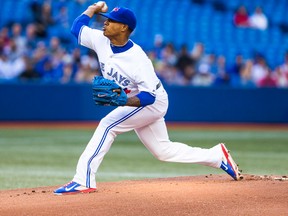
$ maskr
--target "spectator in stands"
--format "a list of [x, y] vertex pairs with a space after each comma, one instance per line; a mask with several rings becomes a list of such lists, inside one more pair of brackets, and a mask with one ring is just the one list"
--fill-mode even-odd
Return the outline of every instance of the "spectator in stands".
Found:
[[34, 63], [32, 59], [26, 55], [24, 55], [23, 58], [25, 66], [23, 73], [20, 74], [19, 79], [22, 81], [39, 81], [40, 79], [40, 75], [35, 71], [34, 67]]
[[269, 68], [267, 64], [266, 60], [264, 56], [260, 54], [256, 54], [254, 60], [253, 64], [251, 68], [251, 77], [254, 83], [258, 86], [260, 81], [260, 80], [265, 79], [263, 78], [267, 76], [269, 69]]
[[160, 49], [160, 59], [156, 60], [157, 67], [155, 68], [158, 70], [158, 74], [161, 74], [164, 83], [167, 83], [173, 85], [178, 85], [179, 83], [183, 84], [183, 79], [180, 73], [176, 68], [175, 66], [177, 61], [177, 53], [174, 47], [174, 43], [167, 43], [161, 51]]
[[274, 72], [275, 74], [276, 79], [277, 83], [277, 87], [283, 88], [287, 88], [288, 86], [288, 78], [287, 74], [283, 71], [282, 72], [281, 67], [276, 67]]
[[63, 56], [62, 60], [63, 64], [62, 71], [62, 77], [60, 78], [60, 82], [63, 83], [68, 83], [73, 81], [73, 56], [71, 54], [67, 53]]
[[[147, 52], [147, 56], [148, 56], [152, 63], [154, 68], [155, 68], [155, 71], [158, 77], [162, 82], [163, 83], [167, 82], [165, 80], [165, 75], [164, 66], [163, 62], [159, 59], [156, 58], [156, 52], [155, 54], [154, 50], [152, 50]], [[159, 57], [160, 59], [160, 54]]]
[[33, 53], [33, 57], [34, 67], [35, 71], [39, 74], [39, 77], [44, 78], [46, 73], [50, 73], [51, 68], [51, 64], [47, 48], [44, 42], [41, 41], [37, 43], [37, 46], [34, 52]]
[[9, 28], [5, 27], [1, 29], [0, 40], [0, 79], [5, 80], [15, 80], [23, 72], [25, 68], [25, 64], [22, 55], [21, 51], [18, 47], [16, 42], [18, 38], [17, 36], [13, 37], [13, 33], [12, 32], [12, 37], [9, 37]]
[[275, 69], [276, 79], [277, 77], [277, 83], [278, 87], [288, 87], [288, 52], [287, 50], [284, 56], [284, 60], [283, 64], [282, 64]]
[[175, 65], [176, 60], [177, 62], [177, 53], [175, 49], [173, 44], [169, 44], [169, 42], [165, 47], [163, 43], [163, 39], [162, 35], [155, 35], [154, 40], [154, 45], [153, 49], [149, 52], [147, 54], [151, 60], [154, 67], [157, 75], [162, 82], [169, 85], [184, 85], [183, 78], [180, 73], [176, 68]]
[[0, 31], [0, 52], [4, 52], [8, 49], [9, 49], [10, 44], [9, 29], [8, 27], [3, 27]]
[[52, 55], [63, 50], [63, 48], [60, 42], [60, 39], [56, 36], [55, 36], [51, 38], [49, 42], [49, 51]]
[[230, 67], [229, 65], [227, 71], [228, 72], [230, 79], [230, 83], [232, 86], [237, 85], [238, 85], [240, 79], [241, 73], [242, 70], [245, 65], [243, 57], [241, 54], [237, 54], [235, 57], [235, 60]]
[[192, 79], [195, 74], [195, 63], [191, 56], [189, 52], [186, 44], [185, 44], [183, 45], [182, 45], [179, 53], [177, 59], [176, 66], [175, 64], [176, 69], [180, 72], [181, 75], [185, 80], [187, 84], [191, 84], [190, 83]]
[[195, 86], [199, 86], [206, 87], [211, 86], [214, 81], [214, 76], [211, 72], [208, 64], [201, 64], [199, 67], [198, 71], [194, 77], [193, 78], [191, 82], [192, 85]]
[[255, 87], [255, 84], [253, 80], [252, 79], [251, 74], [251, 70], [253, 65], [253, 61], [249, 60], [248, 59], [245, 63], [244, 67], [241, 69], [239, 82], [237, 84], [235, 81], [234, 86], [237, 87]]
[[25, 47], [26, 53], [30, 56], [32, 56], [32, 54], [35, 50], [37, 46], [38, 40], [36, 33], [36, 27], [33, 23], [29, 23], [26, 28], [25, 41]]
[[181, 76], [183, 80], [181, 83], [183, 84], [181, 85], [191, 85], [191, 83], [196, 73], [195, 68], [193, 65], [190, 65], [186, 67], [184, 71], [184, 74], [181, 74]]
[[216, 65], [215, 66], [215, 70], [214, 72], [215, 76], [214, 85], [221, 86], [226, 86], [230, 85], [230, 77], [228, 71], [227, 73], [226, 60], [225, 56], [220, 55], [220, 56], [217, 57]]
[[244, 7], [243, 5], [239, 7], [234, 14], [233, 18], [233, 22], [235, 26], [240, 27], [248, 27], [249, 25], [249, 15], [245, 6]]
[[26, 49], [26, 39], [22, 34], [22, 25], [19, 23], [14, 23], [12, 26], [12, 38], [15, 43], [16, 47], [16, 51], [18, 55], [23, 55], [25, 53]]
[[[215, 77], [213, 73], [213, 69], [215, 62], [215, 55], [213, 54], [205, 54], [204, 51], [204, 46], [201, 45], [203, 44], [197, 44], [198, 48], [198, 65], [196, 65], [196, 72], [192, 79], [191, 84], [197, 86], [208, 86], [213, 84]], [[196, 59], [195, 56], [197, 55], [192, 55], [195, 57], [192, 59]]]
[[228, 69], [230, 75], [233, 75], [240, 76], [241, 69], [242, 69], [245, 63], [244, 62], [243, 56], [241, 54], [237, 54], [235, 57], [235, 61], [232, 64]]
[[76, 47], [76, 48], [72, 50], [72, 54], [71, 55], [72, 59], [72, 63], [71, 68], [72, 66], [72, 71], [71, 78], [69, 78], [73, 81], [75, 81], [75, 78], [77, 73], [80, 69], [81, 65], [81, 52], [79, 48], [80, 47]]
[[164, 44], [163, 37], [161, 34], [156, 34], [154, 37], [154, 45], [153, 49], [154, 55], [156, 59], [156, 61], [160, 59], [161, 59], [161, 57], [162, 49], [164, 48]]
[[264, 30], [266, 30], [268, 26], [268, 20], [266, 16], [263, 12], [261, 7], [257, 6], [253, 14], [249, 17], [249, 23], [250, 27], [257, 29]]
[[275, 75], [271, 69], [269, 68], [267, 68], [267, 72], [266, 76], [259, 80], [259, 82], [257, 84], [258, 87], [277, 87], [277, 80]]
[[65, 55], [66, 57], [66, 52], [64, 48], [61, 46], [60, 39], [57, 37], [55, 36], [51, 38], [49, 42], [48, 53], [48, 57], [49, 61], [47, 63], [51, 66], [50, 70], [45, 73], [43, 78], [48, 81], [53, 81], [53, 82], [57, 81], [61, 81], [63, 74], [64, 60], [63, 62]]
[[81, 58], [81, 64], [79, 70], [76, 75], [75, 80], [77, 82], [91, 83], [93, 81], [93, 77], [97, 75], [99, 76], [100, 74], [98, 59], [96, 53], [91, 50], [88, 50], [86, 55], [83, 55]]
[[11, 76], [9, 76], [9, 72], [11, 69], [11, 65], [9, 61], [9, 59], [6, 53], [5, 52], [1, 52], [0, 55], [0, 81], [2, 80], [6, 80], [11, 78]]
[[0, 54], [4, 52], [4, 38], [1, 37], [1, 34], [0, 36]]
[[174, 66], [176, 64], [177, 58], [177, 54], [173, 43], [169, 43], [162, 49], [161, 54], [161, 59], [164, 63], [165, 64], [172, 66]]
[[20, 74], [24, 72], [25, 68], [25, 63], [22, 57], [18, 57], [14, 59], [11, 59], [8, 54], [8, 53], [3, 52], [1, 53], [0, 54], [0, 79], [3, 80], [12, 80], [17, 79]]
[[16, 41], [12, 38], [10, 41], [9, 46], [5, 51], [5, 52], [8, 56], [9, 60], [13, 62], [14, 61], [17, 59], [22, 57], [22, 54], [20, 50], [18, 49]]
[[195, 63], [195, 67], [197, 67], [198, 66], [200, 61], [205, 55], [205, 48], [203, 43], [198, 42], [196, 43], [195, 43], [191, 53], [191, 56], [192, 58]]
[[[64, 60], [66, 55], [66, 51], [64, 49], [60, 49], [62, 50], [59, 50], [50, 57], [52, 66], [52, 70], [50, 74], [49, 75], [49, 79], [50, 77], [51, 81], [56, 82], [61, 81], [64, 75], [64, 67], [68, 65], [65, 65]], [[68, 62], [69, 64], [69, 61]]]
[[157, 74], [163, 83], [169, 85], [178, 85], [182, 86], [191, 84], [190, 83], [190, 80], [187, 81], [182, 75], [175, 67], [171, 65], [165, 64], [163, 62], [159, 62], [155, 68]]
[[10, 64], [7, 54], [4, 54], [6, 53], [2, 51], [0, 54], [0, 81], [3, 80], [9, 79], [10, 78], [8, 74], [7, 74], [9, 71], [11, 67]]
[[215, 54], [211, 53], [212, 54], [206, 54], [201, 57], [201, 59], [199, 59], [198, 64], [197, 66], [196, 64], [196, 72], [197, 74], [200, 70], [200, 66], [201, 68], [203, 64], [204, 65], [206, 66], [203, 68], [208, 68], [208, 71], [211, 73], [215, 74], [216, 72], [216, 58]]
[[183, 74], [186, 73], [184, 72], [186, 67], [194, 67], [194, 61], [188, 51], [187, 45], [185, 44], [183, 45], [182, 45], [177, 57], [176, 65], [175, 65], [178, 70]]

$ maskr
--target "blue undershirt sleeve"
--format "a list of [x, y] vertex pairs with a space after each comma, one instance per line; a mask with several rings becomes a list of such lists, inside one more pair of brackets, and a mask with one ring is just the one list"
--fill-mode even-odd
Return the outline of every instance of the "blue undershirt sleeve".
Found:
[[152, 95], [148, 92], [143, 91], [138, 94], [136, 96], [139, 98], [141, 106], [144, 106], [152, 104], [155, 102], [155, 96]]
[[76, 18], [73, 23], [71, 28], [71, 32], [77, 39], [79, 42], [78, 38], [80, 34], [81, 28], [84, 26], [88, 26], [90, 19], [90, 17], [85, 14], [82, 14]]

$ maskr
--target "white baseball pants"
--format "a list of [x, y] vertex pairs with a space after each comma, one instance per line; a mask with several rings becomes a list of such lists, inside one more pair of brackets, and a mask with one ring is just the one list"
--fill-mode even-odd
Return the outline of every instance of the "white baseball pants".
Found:
[[95, 175], [105, 155], [109, 150], [115, 138], [119, 134], [133, 130], [135, 131], [141, 141], [154, 157], [162, 161], [200, 164], [212, 167], [219, 168], [222, 160], [222, 152], [219, 144], [209, 149], [204, 149], [196, 147], [191, 147], [185, 144], [177, 142], [170, 142], [164, 118], [168, 107], [168, 97], [163, 87], [157, 90], [157, 95], [154, 104], [144, 107], [118, 107], [101, 120], [97, 128], [83, 153], [81, 155], [77, 165], [76, 173], [73, 179], [76, 182], [90, 188], [96, 188], [96, 182]]

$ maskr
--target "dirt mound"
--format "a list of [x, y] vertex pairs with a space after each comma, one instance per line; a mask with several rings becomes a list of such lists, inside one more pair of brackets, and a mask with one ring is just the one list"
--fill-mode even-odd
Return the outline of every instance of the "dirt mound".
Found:
[[98, 191], [90, 194], [83, 194], [60, 196], [53, 195], [53, 190], [59, 186], [51, 187], [35, 188], [0, 191], [0, 216], [23, 215], [87, 215], [112, 216], [117, 215], [121, 216], [158, 215], [172, 216], [183, 215], [247, 215], [274, 215], [281, 216], [288, 215], [288, 183], [287, 176], [267, 176], [245, 175], [243, 180], [239, 181], [235, 181], [225, 175], [210, 175], [206, 176], [181, 177], [164, 179], [151, 179], [135, 181], [124, 181], [118, 182], [98, 183]]

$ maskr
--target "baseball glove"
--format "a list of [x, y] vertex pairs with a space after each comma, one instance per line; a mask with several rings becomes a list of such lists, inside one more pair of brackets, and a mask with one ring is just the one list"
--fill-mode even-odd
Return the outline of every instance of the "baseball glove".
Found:
[[103, 78], [105, 77], [99, 76], [95, 76], [93, 82], [92, 86], [93, 94], [93, 99], [96, 105], [120, 106], [124, 106], [127, 102], [127, 96], [123, 89], [114, 81]]

